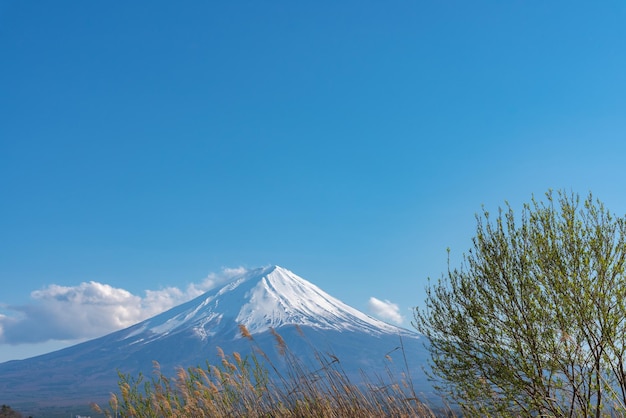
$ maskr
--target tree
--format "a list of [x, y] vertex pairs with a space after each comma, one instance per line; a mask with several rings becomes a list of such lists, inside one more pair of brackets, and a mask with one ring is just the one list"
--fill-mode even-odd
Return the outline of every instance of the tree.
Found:
[[0, 418], [21, 418], [22, 416], [21, 414], [11, 408], [10, 406], [4, 404], [0, 406]]
[[549, 191], [543, 203], [532, 198], [531, 204], [526, 204], [517, 220], [509, 204], [499, 210], [495, 219], [484, 209], [477, 217], [477, 230], [472, 249], [464, 255], [461, 267], [449, 270], [435, 284], [429, 280], [424, 308], [416, 308], [413, 325], [429, 339], [431, 375], [438, 389], [470, 415], [527, 416], [599, 416], [611, 413], [626, 414], [626, 219], [610, 214], [599, 200], [594, 200], [591, 194], [582, 202], [577, 194]]

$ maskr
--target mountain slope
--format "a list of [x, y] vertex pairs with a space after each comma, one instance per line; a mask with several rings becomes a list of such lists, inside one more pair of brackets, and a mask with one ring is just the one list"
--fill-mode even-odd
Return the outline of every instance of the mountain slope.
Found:
[[208, 292], [193, 300], [130, 328], [132, 330], [126, 338], [141, 336], [151, 339], [157, 339], [170, 334], [191, 329], [203, 340], [222, 332], [232, 332], [238, 335], [238, 327], [232, 325], [242, 324], [253, 334], [259, 333], [286, 325], [297, 325], [337, 331], [359, 331], [377, 335], [384, 333], [401, 334], [409, 334], [407, 331], [368, 316], [322, 291], [316, 286], [281, 267], [274, 266], [267, 268], [254, 270], [249, 272], [218, 289]]
[[[425, 384], [421, 368], [425, 360], [425, 351], [417, 334], [370, 317], [327, 294], [316, 286], [281, 267], [274, 266], [250, 271], [237, 278], [190, 301], [123, 330], [58, 351], [29, 359], [0, 364], [0, 403], [26, 407], [30, 405], [68, 405], [106, 400], [110, 392], [116, 390], [117, 370], [135, 375], [140, 372], [150, 376], [154, 360], [158, 361], [164, 374], [174, 373], [175, 368], [202, 365], [207, 361], [216, 363], [217, 346], [227, 353], [238, 352], [243, 354], [251, 352], [254, 346], [262, 349], [279, 366], [281, 361], [272, 327], [281, 335], [291, 351], [305, 359], [314, 359], [313, 351], [332, 353], [341, 359], [343, 368], [350, 376], [358, 378], [361, 369], [376, 373], [384, 373], [385, 355], [399, 346], [401, 337], [408, 358], [414, 360], [413, 377]], [[244, 325], [253, 338], [253, 342], [241, 336], [239, 325]]]

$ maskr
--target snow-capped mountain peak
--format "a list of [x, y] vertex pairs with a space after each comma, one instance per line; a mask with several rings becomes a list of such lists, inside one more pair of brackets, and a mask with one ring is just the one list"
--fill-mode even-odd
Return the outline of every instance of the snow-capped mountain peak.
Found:
[[238, 325], [244, 325], [251, 334], [259, 333], [286, 325], [308, 326], [320, 329], [343, 331], [362, 331], [377, 335], [382, 333], [403, 334], [404, 330], [368, 316], [331, 296], [316, 286], [286, 269], [279, 266], [272, 266], [248, 271], [222, 286], [209, 291], [195, 299], [136, 325], [130, 328], [125, 338], [140, 337], [142, 341], [151, 340], [173, 333], [192, 330], [195, 335], [203, 339], [208, 338], [218, 332], [231, 332], [235, 338], [239, 334]]
[[363, 314], [326, 293], [316, 286], [286, 269], [279, 266], [275, 266], [264, 271], [263, 275], [249, 291], [246, 295], [247, 302], [242, 306], [236, 319], [238, 323], [245, 325], [251, 333], [264, 331], [271, 327], [276, 328], [286, 324], [307, 325], [324, 329], [347, 330], [355, 330], [359, 329], [376, 332], [380, 329], [392, 332], [397, 332], [397, 328]]

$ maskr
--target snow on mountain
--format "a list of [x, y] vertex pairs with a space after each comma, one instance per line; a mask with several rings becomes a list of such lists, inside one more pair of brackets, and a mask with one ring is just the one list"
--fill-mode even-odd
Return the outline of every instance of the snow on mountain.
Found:
[[406, 334], [406, 331], [371, 317], [347, 305], [323, 291], [318, 287], [282, 267], [274, 266], [252, 270], [217, 289], [208, 292], [193, 300], [134, 326], [126, 338], [149, 334], [151, 340], [182, 330], [192, 330], [201, 339], [208, 339], [229, 324], [236, 338], [239, 334], [239, 329], [231, 325], [244, 325], [252, 335], [285, 325], [297, 325], [336, 331], [360, 331], [376, 335], [383, 333]]
[[[271, 327], [283, 337], [291, 351], [302, 358], [314, 360], [315, 352], [332, 353], [341, 359], [343, 369], [349, 374], [358, 378], [362, 370], [377, 374], [385, 374], [385, 359], [402, 344], [418, 387], [429, 390], [421, 367], [426, 363], [427, 353], [418, 334], [373, 318], [345, 304], [288, 270], [277, 265], [250, 271], [192, 300], [123, 330], [61, 350], [33, 358], [0, 364], [0, 403], [15, 405], [57, 405], [106, 400], [110, 392], [116, 390], [117, 372], [150, 375], [154, 360], [159, 362], [164, 373], [173, 373], [176, 367], [190, 367], [216, 361], [217, 346], [227, 353], [238, 352], [244, 355], [253, 351], [252, 344], [261, 349], [278, 365], [282, 362]], [[240, 325], [244, 325], [253, 337], [253, 342], [241, 336]]]

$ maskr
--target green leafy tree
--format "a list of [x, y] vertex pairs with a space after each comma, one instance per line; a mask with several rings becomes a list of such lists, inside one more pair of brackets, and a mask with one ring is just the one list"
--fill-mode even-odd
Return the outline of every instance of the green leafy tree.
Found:
[[425, 306], [416, 309], [414, 327], [429, 338], [432, 377], [443, 394], [455, 402], [469, 415], [526, 416], [587, 416], [622, 415], [626, 413], [626, 219], [612, 215], [590, 194], [583, 202], [577, 194], [549, 191], [544, 201], [531, 200], [516, 218], [509, 204], [499, 210], [495, 218], [485, 210], [477, 217], [477, 229], [473, 244], [460, 267], [452, 269], [448, 261], [448, 271], [435, 283], [429, 281]]

